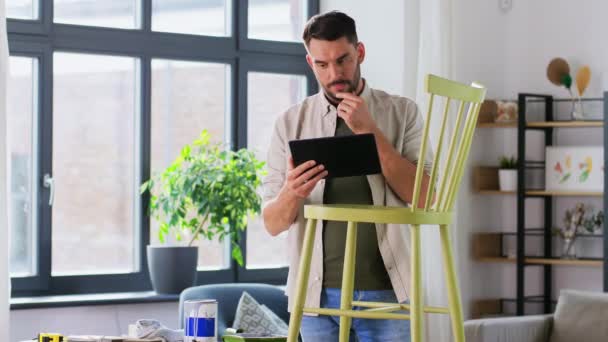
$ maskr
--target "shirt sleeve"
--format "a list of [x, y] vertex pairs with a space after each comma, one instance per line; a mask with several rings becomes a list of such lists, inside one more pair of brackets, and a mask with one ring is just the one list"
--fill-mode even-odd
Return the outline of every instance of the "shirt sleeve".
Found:
[[263, 189], [263, 200], [264, 204], [277, 196], [284, 184], [287, 170], [288, 156], [286, 149], [286, 133], [281, 117], [275, 123], [269, 148], [267, 153], [266, 168], [267, 173], [263, 179], [262, 183]]
[[[401, 155], [408, 160], [417, 165], [424, 132], [424, 121], [418, 107], [415, 103], [409, 103], [406, 108], [406, 120], [404, 125], [402, 145], [401, 148]], [[430, 175], [434, 156], [430, 140], [427, 140], [426, 150], [424, 164], [424, 169], [426, 173]]]

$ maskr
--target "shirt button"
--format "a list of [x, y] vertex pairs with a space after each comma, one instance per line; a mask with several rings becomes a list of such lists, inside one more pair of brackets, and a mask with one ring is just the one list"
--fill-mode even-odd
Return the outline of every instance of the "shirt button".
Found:
[[320, 277], [316, 276], [318, 277], [315, 277], [315, 281], [320, 281]]

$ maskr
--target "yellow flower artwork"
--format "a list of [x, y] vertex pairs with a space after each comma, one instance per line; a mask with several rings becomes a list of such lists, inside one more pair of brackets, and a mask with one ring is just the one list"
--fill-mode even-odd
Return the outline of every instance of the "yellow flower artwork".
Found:
[[545, 190], [565, 191], [602, 191], [604, 180], [604, 149], [600, 146], [548, 146], [546, 149]]

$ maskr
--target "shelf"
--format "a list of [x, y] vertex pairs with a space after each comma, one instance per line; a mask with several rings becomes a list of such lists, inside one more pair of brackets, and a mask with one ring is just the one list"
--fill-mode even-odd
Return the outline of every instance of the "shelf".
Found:
[[[525, 257], [525, 263], [529, 265], [541, 265], [574, 266], [585, 266], [600, 267], [603, 265], [603, 261], [598, 259], [565, 259], [553, 258], [531, 257]], [[515, 263], [517, 259], [508, 257], [482, 257], [474, 259], [479, 262], [490, 263]]]
[[544, 122], [527, 122], [526, 125], [527, 128], [573, 128], [594, 127], [603, 127], [604, 124], [603, 121], [554, 121]]
[[[503, 317], [511, 317], [515, 316], [515, 313], [509, 313], [508, 308], [517, 303], [517, 298], [485, 298], [483, 299], [475, 299], [472, 301], [471, 310], [472, 319]], [[524, 305], [544, 305], [544, 296], [541, 295], [537, 296], [524, 296], [523, 301]], [[557, 300], [551, 299], [552, 308], [557, 304]]]
[[476, 193], [483, 194], [499, 195], [506, 194], [515, 194], [515, 191], [500, 191], [499, 188], [498, 171], [498, 167], [492, 166], [475, 166], [473, 172], [473, 188]]
[[[600, 127], [604, 127], [604, 122], [600, 121], [562, 121], [564, 122], [556, 121], [531, 121], [526, 123], [526, 128], [579, 128]], [[517, 122], [477, 122], [477, 128], [517, 128]]]
[[488, 261], [492, 260], [496, 262], [497, 261], [502, 261], [496, 259], [502, 259], [502, 236], [498, 233], [493, 233], [486, 232], [482, 233], [477, 233], [473, 234], [471, 244], [473, 255], [473, 257], [477, 260], [483, 259]]
[[[604, 124], [603, 121], [551, 121], [547, 122], [541, 121], [536, 122], [526, 122], [526, 128], [580, 128], [599, 127], [603, 127]], [[480, 128], [517, 128], [518, 126], [517, 122], [500, 123], [494, 122], [478, 122], [477, 127]]]
[[549, 258], [551, 259], [545, 258], [538, 258], [527, 257], [525, 260], [526, 264], [551, 265], [579, 266], [589, 266], [600, 267], [603, 265], [603, 261], [598, 259], [599, 260], [591, 259], [567, 259]]
[[475, 319], [487, 317], [496, 317], [502, 315], [502, 304], [500, 299], [479, 299], [473, 301], [471, 309], [472, 318]]
[[[544, 304], [544, 296], [527, 296], [529, 297], [524, 297], [523, 302], [526, 304]], [[501, 298], [500, 301], [501, 299], [503, 303], [516, 303], [518, 299], [514, 298]], [[552, 299], [551, 302], [552, 306], [557, 304], [557, 300]]]
[[[501, 127], [494, 123], [494, 118], [498, 108], [496, 102], [491, 100], [484, 100], [480, 108], [478, 115], [477, 127]], [[517, 126], [512, 126], [515, 127]]]
[[[533, 190], [529, 190], [524, 193], [528, 196], [543, 196], [547, 197], [551, 196], [572, 197], [599, 197], [603, 196], [603, 192], [572, 191], [553, 191]], [[475, 190], [475, 193], [479, 194], [488, 195], [513, 195], [517, 193], [516, 191], [485, 190]]]
[[554, 191], [534, 190], [529, 190], [524, 193], [529, 196], [597, 196], [603, 196], [603, 192], [576, 191]]
[[515, 263], [516, 259], [515, 258], [503, 257], [479, 257], [474, 260], [478, 262], [489, 263]]
[[477, 190], [476, 193], [486, 195], [513, 195], [517, 193], [514, 191], [509, 191], [491, 190]]
[[[544, 296], [540, 295], [538, 296], [528, 296], [524, 297], [523, 301], [526, 303], [543, 303], [544, 301]], [[499, 300], [503, 301], [504, 302], [515, 302], [518, 300], [515, 298], [500, 298]], [[556, 300], [552, 300], [552, 303], [556, 304], [557, 302]]]
[[478, 123], [477, 127], [480, 128], [517, 128], [517, 124], [516, 122], [508, 123], [500, 123], [490, 122], [487, 122], [483, 123]]
[[[537, 230], [537, 232], [528, 231], [524, 232], [524, 235], [531, 236], [545, 237], [544, 236], [544, 230]], [[577, 234], [577, 239], [580, 238], [603, 238], [603, 234], [579, 234], [578, 236]], [[498, 232], [498, 234], [505, 235], [517, 235], [517, 232]], [[528, 230], [530, 229], [525, 229]]]

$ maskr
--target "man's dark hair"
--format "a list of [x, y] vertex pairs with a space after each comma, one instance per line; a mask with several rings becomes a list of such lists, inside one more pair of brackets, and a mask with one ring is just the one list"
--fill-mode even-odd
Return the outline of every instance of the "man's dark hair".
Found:
[[309, 19], [304, 28], [303, 37], [304, 41], [307, 47], [311, 39], [316, 39], [330, 41], [334, 41], [346, 36], [346, 39], [355, 46], [358, 42], [355, 23], [353, 19], [344, 13], [337, 11], [331, 11], [329, 12], [316, 15]]

